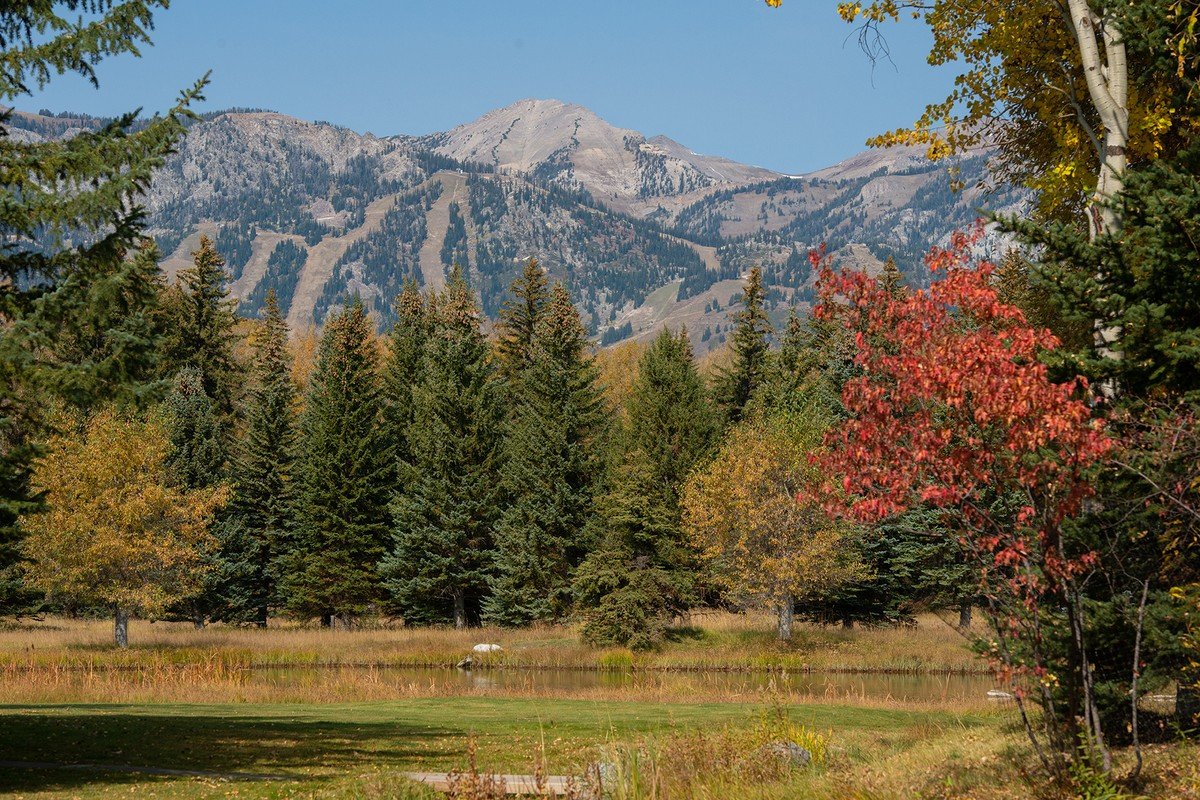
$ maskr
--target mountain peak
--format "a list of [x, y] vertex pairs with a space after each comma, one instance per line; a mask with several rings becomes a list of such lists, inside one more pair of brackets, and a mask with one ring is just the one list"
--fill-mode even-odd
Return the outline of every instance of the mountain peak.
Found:
[[461, 161], [486, 164], [502, 171], [531, 173], [573, 189], [583, 188], [605, 203], [636, 213], [688, 197], [695, 199], [710, 190], [773, 179], [779, 175], [768, 170], [701, 155], [665, 136], [648, 137], [637, 131], [614, 126], [584, 106], [555, 99], [526, 98], [487, 113], [477, 119], [446, 132], [428, 137], [428, 143], [440, 152]]

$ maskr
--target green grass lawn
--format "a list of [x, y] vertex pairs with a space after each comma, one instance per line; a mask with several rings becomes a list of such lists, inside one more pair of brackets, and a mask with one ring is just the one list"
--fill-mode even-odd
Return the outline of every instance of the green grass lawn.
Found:
[[[463, 766], [468, 739], [475, 737], [481, 771], [531, 772], [542, 740], [551, 772], [572, 772], [596, 758], [605, 742], [635, 740], [642, 736], [754, 723], [766, 710], [760, 706], [729, 704], [667, 704], [460, 697], [409, 700], [401, 702], [324, 705], [81, 704], [40, 706], [0, 706], [0, 760], [104, 763], [224, 772], [283, 774], [294, 778], [288, 781], [227, 783], [208, 778], [168, 777], [62, 770], [0, 769], [0, 792], [19, 797], [212, 796], [267, 797], [319, 796], [340, 797], [404, 796], [410, 790], [394, 774], [406, 771], [443, 771]], [[850, 761], [901, 752], [932, 737], [997, 727], [994, 714], [858, 708], [836, 704], [791, 707], [789, 714], [796, 721], [829, 735]]]

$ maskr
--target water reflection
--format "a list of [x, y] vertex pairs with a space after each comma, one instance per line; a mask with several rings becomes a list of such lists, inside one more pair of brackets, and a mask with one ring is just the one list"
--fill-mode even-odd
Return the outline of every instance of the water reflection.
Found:
[[889, 699], [903, 701], [982, 701], [997, 683], [988, 675], [872, 674], [827, 673], [699, 672], [494, 668], [468, 670], [410, 667], [288, 667], [254, 670], [250, 682], [261, 680], [280, 686], [302, 687], [324, 683], [335, 673], [338, 678], [364, 678], [368, 673], [371, 684], [396, 686], [398, 692], [417, 687], [437, 693], [507, 691], [584, 692], [595, 689], [650, 689], [684, 695], [741, 694], [752, 695], [773, 691], [789, 694], [836, 698]]

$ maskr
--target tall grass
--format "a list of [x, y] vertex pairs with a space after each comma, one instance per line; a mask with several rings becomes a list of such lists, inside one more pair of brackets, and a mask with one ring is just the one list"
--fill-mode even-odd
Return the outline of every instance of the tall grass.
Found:
[[[573, 626], [545, 626], [516, 630], [492, 628], [465, 630], [368, 625], [349, 631], [334, 631], [286, 622], [264, 629], [216, 625], [197, 631], [190, 623], [131, 622], [129, 650], [114, 649], [108, 621], [55, 618], [0, 627], [0, 694], [16, 702], [110, 701], [115, 702], [287, 702], [316, 703], [475, 694], [524, 697], [640, 698], [659, 701], [704, 699], [744, 701], [771, 689], [814, 701], [889, 704], [888, 690], [856, 686], [857, 679], [799, 679], [810, 673], [861, 674], [866, 682], [871, 674], [923, 675], [933, 684], [946, 680], [945, 691], [923, 691], [922, 699], [939, 707], [962, 707], [963, 687], [951, 691], [952, 676], [985, 674], [986, 664], [974, 658], [956, 632], [932, 617], [903, 632], [888, 628], [851, 630], [800, 626], [795, 641], [782, 643], [773, 639], [771, 617], [720, 613], [693, 617], [658, 651], [642, 653], [622, 648], [593, 648], [582, 644]], [[418, 675], [395, 668], [450, 668], [482, 641], [502, 644], [502, 651], [472, 655], [476, 666], [472, 680], [454, 681], [452, 673]], [[541, 670], [590, 672], [597, 676], [572, 684], [570, 680], [551, 682]]]
[[692, 617], [658, 650], [638, 654], [624, 649], [598, 649], [582, 644], [574, 625], [538, 626], [523, 629], [479, 628], [473, 629], [417, 628], [372, 624], [345, 633], [282, 621], [266, 629], [213, 625], [199, 631], [188, 623], [134, 621], [130, 625], [130, 650], [114, 650], [109, 621], [54, 618], [0, 627], [0, 664], [134, 667], [147, 664], [201, 664], [219, 656], [232, 668], [300, 665], [453, 666], [479, 642], [501, 643], [503, 651], [474, 656], [480, 665], [566, 669], [703, 670], [758, 670], [983, 674], [988, 666], [971, 653], [961, 634], [931, 615], [920, 619], [916, 628], [862, 628], [847, 630], [799, 624], [792, 642], [778, 642], [773, 635], [773, 618], [763, 614], [709, 613]]

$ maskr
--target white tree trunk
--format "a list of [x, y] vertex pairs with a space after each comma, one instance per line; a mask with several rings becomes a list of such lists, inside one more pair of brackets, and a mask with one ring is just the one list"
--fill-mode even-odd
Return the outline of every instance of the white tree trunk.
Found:
[[1096, 189], [1089, 208], [1089, 228], [1093, 237], [1106, 233], [1120, 233], [1121, 219], [1111, 202], [1124, 188], [1123, 178], [1127, 165], [1127, 150], [1129, 135], [1128, 71], [1125, 47], [1117, 23], [1113, 19], [1103, 20], [1094, 13], [1087, 0], [1068, 0], [1069, 7], [1090, 100], [1100, 119], [1104, 132]]
[[[1122, 218], [1112, 203], [1124, 188], [1124, 176], [1128, 161], [1127, 151], [1129, 135], [1128, 74], [1126, 50], [1119, 27], [1113, 19], [1102, 19], [1091, 9], [1088, 0], [1067, 0], [1090, 99], [1100, 119], [1103, 129], [1096, 188], [1088, 207], [1089, 236], [1093, 239], [1104, 234], [1118, 235], [1122, 228]], [[1122, 332], [1120, 327], [1097, 321], [1094, 332], [1096, 353], [1103, 358], [1120, 359], [1119, 341]], [[1110, 395], [1115, 388], [1109, 383], [1102, 391]]]
[[128, 612], [119, 606], [114, 609], [114, 638], [116, 646], [120, 648], [128, 648]]
[[780, 599], [777, 606], [778, 622], [777, 628], [778, 638], [783, 641], [787, 641], [791, 639], [793, 632], [794, 608], [795, 603], [794, 598], [790, 593], [785, 593]]

